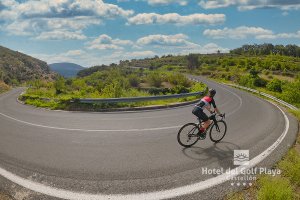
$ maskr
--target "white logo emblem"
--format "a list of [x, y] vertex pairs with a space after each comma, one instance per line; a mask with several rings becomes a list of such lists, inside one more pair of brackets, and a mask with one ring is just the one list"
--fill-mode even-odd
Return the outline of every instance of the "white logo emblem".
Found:
[[249, 165], [249, 150], [234, 150], [234, 165]]

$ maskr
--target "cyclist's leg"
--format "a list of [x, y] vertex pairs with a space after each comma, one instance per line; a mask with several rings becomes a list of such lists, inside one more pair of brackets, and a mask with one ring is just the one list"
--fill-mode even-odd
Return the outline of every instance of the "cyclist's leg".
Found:
[[208, 116], [203, 112], [202, 115], [203, 124], [202, 127], [206, 130], [212, 122], [212, 120], [210, 120]]
[[211, 121], [201, 108], [197, 107], [195, 107], [193, 111], [191, 112], [195, 115], [200, 119], [202, 120], [203, 124], [203, 126], [201, 126], [205, 129], [204, 130], [210, 125]]

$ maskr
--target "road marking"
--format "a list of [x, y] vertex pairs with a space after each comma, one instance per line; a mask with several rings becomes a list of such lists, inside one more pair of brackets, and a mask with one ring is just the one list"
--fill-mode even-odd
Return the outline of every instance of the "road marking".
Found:
[[212, 178], [192, 184], [167, 190], [146, 193], [124, 194], [126, 195], [118, 194], [96, 194], [84, 193], [66, 190], [56, 188], [38, 183], [31, 180], [28, 180], [14, 174], [0, 167], [0, 175], [15, 183], [28, 189], [36, 192], [50, 196], [64, 199], [77, 200], [102, 200], [106, 199], [115, 200], [139, 200], [141, 199], [146, 200], [163, 199], [174, 198], [180, 196], [186, 195], [204, 190], [220, 184], [225, 182], [238, 175], [242, 173], [243, 170], [253, 168], [262, 161], [268, 156], [276, 149], [286, 136], [289, 129], [289, 119], [280, 107], [275, 104], [274, 105], [280, 110], [284, 117], [285, 121], [285, 128], [283, 132], [277, 140], [268, 148], [260, 154], [255, 157], [249, 161], [249, 165], [245, 166], [240, 166], [236, 168], [231, 170], [231, 173], [226, 173], [213, 178]]
[[128, 129], [124, 130], [116, 129], [82, 129], [70, 128], [56, 127], [43, 125], [37, 124], [32, 123], [17, 119], [7, 115], [0, 113], [0, 115], [1, 115], [12, 120], [25, 124], [37, 127], [60, 130], [72, 131], [91, 132], [128, 132], [147, 131], [159, 130], [176, 129], [182, 127], [180, 126], [176, 126], [162, 127], [152, 128], [134, 129]]
[[224, 87], [220, 87], [232, 94], [238, 98], [240, 103], [239, 106], [232, 111], [230, 113], [226, 114], [228, 116], [234, 113], [239, 110], [242, 106], [242, 102], [243, 102], [241, 97], [235, 93], [231, 91]]
[[[181, 125], [177, 126], [161, 127], [152, 128], [134, 129], [128, 129], [124, 130], [116, 129], [87, 129], [69, 128], [59, 127], [43, 125], [24, 121], [7, 115], [3, 113], [0, 113], [0, 115], [15, 121], [32, 126], [44, 128], [60, 130], [72, 131], [89, 132], [133, 132], [148, 131], [165, 130], [172, 129], [176, 129], [181, 127]], [[222, 84], [218, 84], [219, 87], [227, 91], [235, 96], [239, 99], [239, 103], [240, 102], [238, 107], [226, 115], [229, 116], [231, 115], [240, 109], [242, 105], [242, 100], [240, 96], [224, 87], [220, 86]], [[135, 119], [133, 118], [128, 118], [131, 119]]]

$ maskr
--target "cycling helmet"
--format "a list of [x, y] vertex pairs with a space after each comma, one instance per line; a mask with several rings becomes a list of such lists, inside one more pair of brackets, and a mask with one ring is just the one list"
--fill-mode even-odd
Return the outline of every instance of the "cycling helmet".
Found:
[[211, 95], [212, 97], [215, 96], [216, 92], [216, 90], [211, 88], [209, 90], [210, 97]]

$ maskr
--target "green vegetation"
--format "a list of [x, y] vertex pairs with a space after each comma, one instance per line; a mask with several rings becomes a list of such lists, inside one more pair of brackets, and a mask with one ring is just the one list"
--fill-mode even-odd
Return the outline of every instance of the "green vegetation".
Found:
[[10, 88], [8, 85], [1, 81], [0, 82], [0, 94], [9, 90]]
[[202, 91], [206, 88], [204, 84], [191, 82], [184, 75], [167, 71], [163, 67], [159, 70], [154, 71], [147, 69], [138, 69], [115, 67], [105, 68], [100, 71], [96, 71], [90, 75], [76, 78], [66, 79], [62, 77], [58, 77], [54, 82], [37, 81], [32, 81], [28, 84], [32, 85], [21, 98], [25, 103], [41, 107], [46, 107], [54, 109], [75, 109], [79, 108], [88, 109], [98, 109], [98, 108], [143, 106], [150, 105], [163, 105], [178, 102], [186, 101], [195, 99], [197, 97], [193, 97], [178, 99], [173, 99], [161, 101], [142, 102], [136, 103], [127, 103], [92, 105], [80, 105], [75, 100], [75, 103], [70, 103], [70, 99], [87, 98], [109, 98], [132, 97], [144, 96], [163, 95]]
[[289, 179], [282, 177], [262, 176], [258, 181], [258, 185], [259, 189], [257, 195], [257, 199], [260, 200], [293, 200], [294, 198], [294, 192], [291, 184], [289, 180]]
[[47, 63], [26, 55], [19, 52], [8, 49], [0, 46], [0, 80], [9, 85], [18, 85], [23, 83], [29, 80], [39, 79], [50, 80], [55, 76], [50, 70]]
[[192, 54], [185, 56], [174, 56], [170, 55], [136, 60], [138, 59], [120, 61], [120, 64], [114, 64], [97, 66], [85, 69], [78, 73], [78, 77], [69, 79], [57, 78], [55, 82], [49, 82], [47, 86], [43, 86], [39, 88], [34, 87], [28, 90], [27, 103], [37, 105], [38, 99], [33, 97], [48, 98], [52, 98], [54, 101], [40, 102], [43, 107], [44, 103], [52, 105], [61, 104], [73, 98], [110, 98], [142, 96], [182, 93], [192, 91], [192, 84], [181, 74], [186, 73], [207, 76], [210, 78], [225, 82], [230, 82], [267, 92], [296, 106], [300, 107], [300, 68], [299, 47], [292, 45], [282, 46], [282, 45], [262, 44], [264, 45], [245, 45], [226, 54], [217, 53], [215, 54]]
[[300, 187], [300, 152], [299, 152], [295, 149], [291, 149], [282, 161], [280, 161], [278, 165], [279, 167], [283, 172], [284, 176], [288, 177], [292, 183], [298, 187]]
[[[261, 45], [245, 45], [240, 48], [235, 49], [227, 54], [192, 54], [185, 56], [174, 56], [170, 55], [161, 57], [155, 56], [154, 58], [140, 59], [142, 60], [120, 61], [120, 65], [112, 64], [109, 66], [103, 65], [83, 70], [77, 75], [85, 76], [104, 69], [115, 66], [124, 67], [142, 67], [143, 70], [155, 71], [163, 69], [170, 72], [189, 73], [206, 76], [220, 81], [229, 82], [257, 89], [262, 91], [271, 93], [273, 95], [299, 107], [300, 103], [300, 47], [293, 45], [281, 45], [263, 44]], [[159, 84], [159, 77], [155, 82]]]
[[233, 83], [267, 92], [287, 102], [299, 107], [300, 105], [300, 58], [277, 55], [256, 56], [234, 55], [229, 54], [220, 56], [214, 55], [206, 55], [199, 56], [201, 66], [193, 70], [193, 73], [206, 76], [224, 82], [233, 82]]
[[256, 55], [254, 56], [265, 55], [274, 54], [283, 55], [287, 56], [300, 57], [300, 47], [299, 47], [296, 45], [285, 45], [287, 46], [281, 45], [264, 44], [260, 45], [255, 44], [253, 45], [243, 45], [242, 47], [232, 50], [231, 53], [241, 55]]

